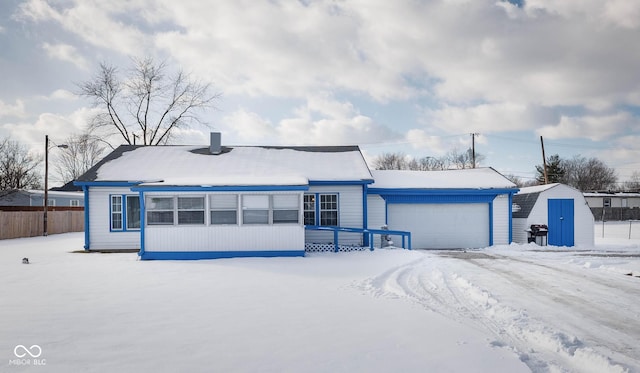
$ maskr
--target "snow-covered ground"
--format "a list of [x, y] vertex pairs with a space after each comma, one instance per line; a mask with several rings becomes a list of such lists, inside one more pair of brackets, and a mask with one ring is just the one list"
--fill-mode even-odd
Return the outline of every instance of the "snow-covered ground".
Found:
[[[410, 251], [394, 249], [346, 253], [309, 254], [304, 258], [254, 258], [199, 261], [137, 261], [137, 254], [95, 254], [71, 253], [82, 248], [83, 233], [0, 241], [0, 359], [1, 372], [101, 372], [105, 371], [278, 372], [640, 372], [640, 239], [628, 239], [628, 228], [607, 225], [604, 240], [596, 224], [596, 247], [560, 248], [529, 245], [496, 246], [484, 250], [454, 251]], [[22, 257], [29, 257], [30, 265], [22, 264]], [[621, 233], [610, 235], [618, 227]]]

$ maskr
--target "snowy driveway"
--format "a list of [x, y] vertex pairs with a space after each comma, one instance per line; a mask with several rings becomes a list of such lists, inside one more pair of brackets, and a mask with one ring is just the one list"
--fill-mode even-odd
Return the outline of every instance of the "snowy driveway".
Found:
[[632, 252], [624, 252], [550, 251], [521, 250], [531, 246], [513, 246], [478, 251], [456, 251], [424, 252], [424, 257], [408, 264], [397, 267], [364, 282], [360, 287], [376, 296], [405, 298], [430, 310], [489, 333], [492, 345], [513, 350], [532, 371], [611, 371], [640, 371], [640, 349], [637, 344], [640, 336], [640, 271], [638, 266], [639, 254]]
[[[428, 372], [640, 372], [640, 309], [640, 240], [628, 241], [626, 245], [599, 244], [594, 248], [577, 248], [571, 251], [550, 247], [541, 252], [535, 245], [511, 245], [471, 251], [430, 251], [393, 249], [345, 253], [314, 253], [302, 258], [246, 258], [194, 261], [139, 261], [136, 254], [95, 254], [73, 253], [83, 247], [82, 233], [0, 241], [0, 359], [1, 372], [135, 371], [142, 372]], [[22, 264], [22, 257], [29, 257], [31, 265]]]

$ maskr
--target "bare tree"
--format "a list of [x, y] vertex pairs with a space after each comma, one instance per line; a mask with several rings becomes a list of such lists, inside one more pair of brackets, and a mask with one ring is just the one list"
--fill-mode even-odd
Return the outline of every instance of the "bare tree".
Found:
[[401, 152], [395, 153], [384, 153], [374, 159], [374, 168], [377, 170], [403, 170], [407, 169], [407, 162], [406, 155]]
[[174, 76], [167, 73], [168, 68], [164, 62], [158, 63], [151, 58], [133, 59], [134, 65], [127, 77], [121, 78], [117, 67], [104, 63], [100, 64], [97, 74], [90, 80], [78, 84], [80, 90], [79, 95], [92, 99], [94, 106], [104, 109], [91, 120], [90, 130], [106, 130], [107, 134], [121, 136], [127, 144], [135, 144], [152, 145], [165, 144], [170, 140], [175, 129], [189, 126], [193, 123], [201, 123], [196, 115], [196, 111], [213, 107], [213, 102], [221, 96], [210, 92], [212, 84], [193, 79], [182, 71], [178, 71]]
[[581, 191], [609, 190], [613, 188], [618, 180], [614, 169], [609, 167], [600, 160], [596, 158], [587, 158], [577, 155], [571, 159], [562, 161], [564, 172], [563, 182]]
[[447, 164], [446, 159], [442, 158], [438, 158], [427, 156], [428, 157], [423, 157], [419, 159], [412, 159], [408, 164], [408, 169], [413, 170], [427, 171], [436, 170], [447, 170]]
[[[444, 157], [449, 164], [447, 168], [451, 168], [452, 167], [458, 169], [465, 169], [474, 167], [473, 156], [473, 152], [471, 148], [470, 148], [463, 152], [459, 152], [457, 148], [452, 150]], [[485, 158], [482, 154], [476, 152], [475, 159], [475, 166], [479, 165]]]
[[635, 191], [640, 192], [640, 171], [634, 171], [631, 176], [629, 180], [624, 182], [623, 185], [623, 189], [626, 191]]
[[83, 174], [100, 160], [104, 154], [107, 147], [106, 143], [102, 140], [87, 133], [76, 135], [72, 135], [65, 140], [65, 144], [69, 147], [58, 152], [54, 161], [54, 170], [61, 182], [66, 182], [71, 181]]
[[33, 188], [37, 189], [41, 187], [41, 176], [37, 173], [37, 168], [42, 161], [29, 153], [28, 149], [19, 143], [6, 138], [0, 141], [0, 190]]
[[419, 159], [411, 158], [401, 152], [394, 153], [384, 153], [374, 159], [374, 168], [378, 170], [416, 170], [420, 171], [439, 170], [444, 170], [448, 168], [448, 163], [446, 157], [439, 158], [427, 156]]

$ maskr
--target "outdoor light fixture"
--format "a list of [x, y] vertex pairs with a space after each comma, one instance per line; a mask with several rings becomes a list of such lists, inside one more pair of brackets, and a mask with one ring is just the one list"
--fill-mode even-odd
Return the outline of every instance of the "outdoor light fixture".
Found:
[[[45, 135], [45, 165], [44, 188], [44, 199], [43, 203], [44, 209], [43, 232], [43, 236], [48, 236], [48, 161], [49, 143], [49, 139], [48, 135]], [[58, 145], [53, 144], [58, 148], [67, 149], [68, 145], [64, 144]]]

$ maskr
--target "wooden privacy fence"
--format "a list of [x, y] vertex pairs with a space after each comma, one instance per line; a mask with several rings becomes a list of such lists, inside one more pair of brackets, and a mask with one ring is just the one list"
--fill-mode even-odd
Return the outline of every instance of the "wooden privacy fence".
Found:
[[[27, 237], [42, 236], [44, 229], [44, 212], [42, 207], [8, 207], [4, 206], [0, 208], [0, 239], [6, 239]], [[84, 209], [81, 207], [52, 207], [48, 209], [48, 234], [55, 234], [71, 232], [79, 232], [84, 231]]]

